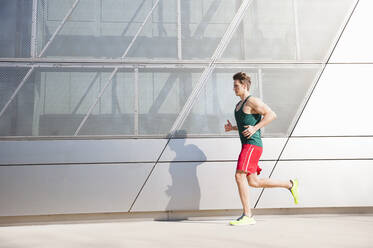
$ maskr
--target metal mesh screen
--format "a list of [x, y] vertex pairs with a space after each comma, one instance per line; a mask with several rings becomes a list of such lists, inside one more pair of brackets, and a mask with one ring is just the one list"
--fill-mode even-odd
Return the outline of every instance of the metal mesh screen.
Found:
[[[1, 0], [0, 5], [0, 116], [0, 136], [76, 136], [119, 135], [135, 137], [165, 137], [174, 125], [193, 92], [203, 79], [204, 72], [212, 60], [215, 68], [208, 78], [200, 96], [192, 102], [190, 112], [183, 117], [181, 128], [191, 135], [227, 135], [223, 129], [226, 119], [233, 119], [233, 109], [238, 100], [233, 93], [231, 76], [238, 71], [246, 71], [253, 79], [252, 94], [261, 98], [279, 115], [278, 120], [264, 129], [263, 135], [281, 137], [288, 135], [319, 72], [345, 20], [354, 4], [354, 0], [307, 1], [301, 0], [237, 0], [233, 1], [213, 0], [171, 0]], [[245, 2], [250, 4], [235, 32], [227, 33], [229, 27], [238, 15], [240, 6]], [[228, 44], [222, 56], [215, 61], [213, 57], [222, 42]], [[334, 14], [333, 18], [328, 18], [330, 11]]]

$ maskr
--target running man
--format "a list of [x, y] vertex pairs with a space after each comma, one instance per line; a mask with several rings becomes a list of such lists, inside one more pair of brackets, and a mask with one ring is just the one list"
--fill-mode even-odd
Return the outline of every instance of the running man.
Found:
[[249, 91], [251, 85], [251, 81], [249, 76], [242, 72], [238, 72], [233, 77], [235, 94], [242, 99], [237, 104], [234, 112], [237, 126], [233, 126], [228, 119], [225, 125], [225, 131], [238, 130], [242, 146], [238, 159], [235, 176], [241, 202], [243, 206], [243, 214], [238, 219], [228, 222], [232, 225], [240, 225], [255, 224], [256, 222], [252, 215], [249, 205], [249, 190], [248, 185], [257, 188], [282, 187], [290, 191], [294, 199], [295, 204], [298, 204], [298, 179], [291, 179], [288, 181], [280, 181], [267, 178], [257, 178], [262, 169], [259, 167], [258, 162], [262, 152], [263, 147], [261, 137], [261, 132], [260, 128], [267, 125], [276, 118], [276, 114], [264, 103], [258, 98], [250, 95]]

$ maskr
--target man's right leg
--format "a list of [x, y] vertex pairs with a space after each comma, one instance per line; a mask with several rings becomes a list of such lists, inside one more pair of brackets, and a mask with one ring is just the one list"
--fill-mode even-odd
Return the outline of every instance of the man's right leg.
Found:
[[289, 181], [284, 181], [276, 180], [268, 178], [258, 178], [257, 174], [256, 173], [252, 173], [247, 175], [247, 180], [249, 185], [256, 188], [265, 188], [282, 187], [288, 189], [291, 193], [294, 198], [295, 205], [296, 204], [298, 204], [299, 192], [299, 183], [298, 179], [294, 179], [294, 180], [290, 179]]
[[289, 181], [282, 181], [274, 179], [268, 178], [259, 178], [256, 173], [252, 173], [247, 175], [247, 179], [248, 183], [251, 187], [260, 188], [265, 188], [280, 187], [284, 188], [289, 189], [292, 187], [292, 184], [289, 179]]

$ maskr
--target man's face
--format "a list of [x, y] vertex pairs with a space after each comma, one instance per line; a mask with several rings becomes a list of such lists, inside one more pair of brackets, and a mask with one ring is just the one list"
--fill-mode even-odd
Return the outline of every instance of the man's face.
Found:
[[242, 85], [239, 81], [240, 80], [234, 80], [234, 84], [233, 89], [234, 90], [236, 95], [241, 95], [246, 89], [246, 88], [243, 83]]

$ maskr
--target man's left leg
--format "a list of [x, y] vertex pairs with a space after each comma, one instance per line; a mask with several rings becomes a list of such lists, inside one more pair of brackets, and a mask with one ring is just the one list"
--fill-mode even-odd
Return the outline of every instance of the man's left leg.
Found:
[[243, 211], [245, 215], [249, 216], [253, 216], [252, 215], [249, 203], [249, 190], [246, 178], [246, 173], [243, 171], [237, 170], [235, 174], [235, 177], [238, 188], [240, 199], [243, 207]]
[[256, 222], [254, 218], [252, 218], [252, 213], [249, 204], [249, 190], [248, 183], [246, 177], [246, 172], [245, 172], [241, 170], [236, 170], [236, 172], [235, 176], [239, 192], [240, 197], [244, 212], [242, 216], [241, 216], [237, 219], [229, 222], [230, 225], [240, 225], [255, 224]]

